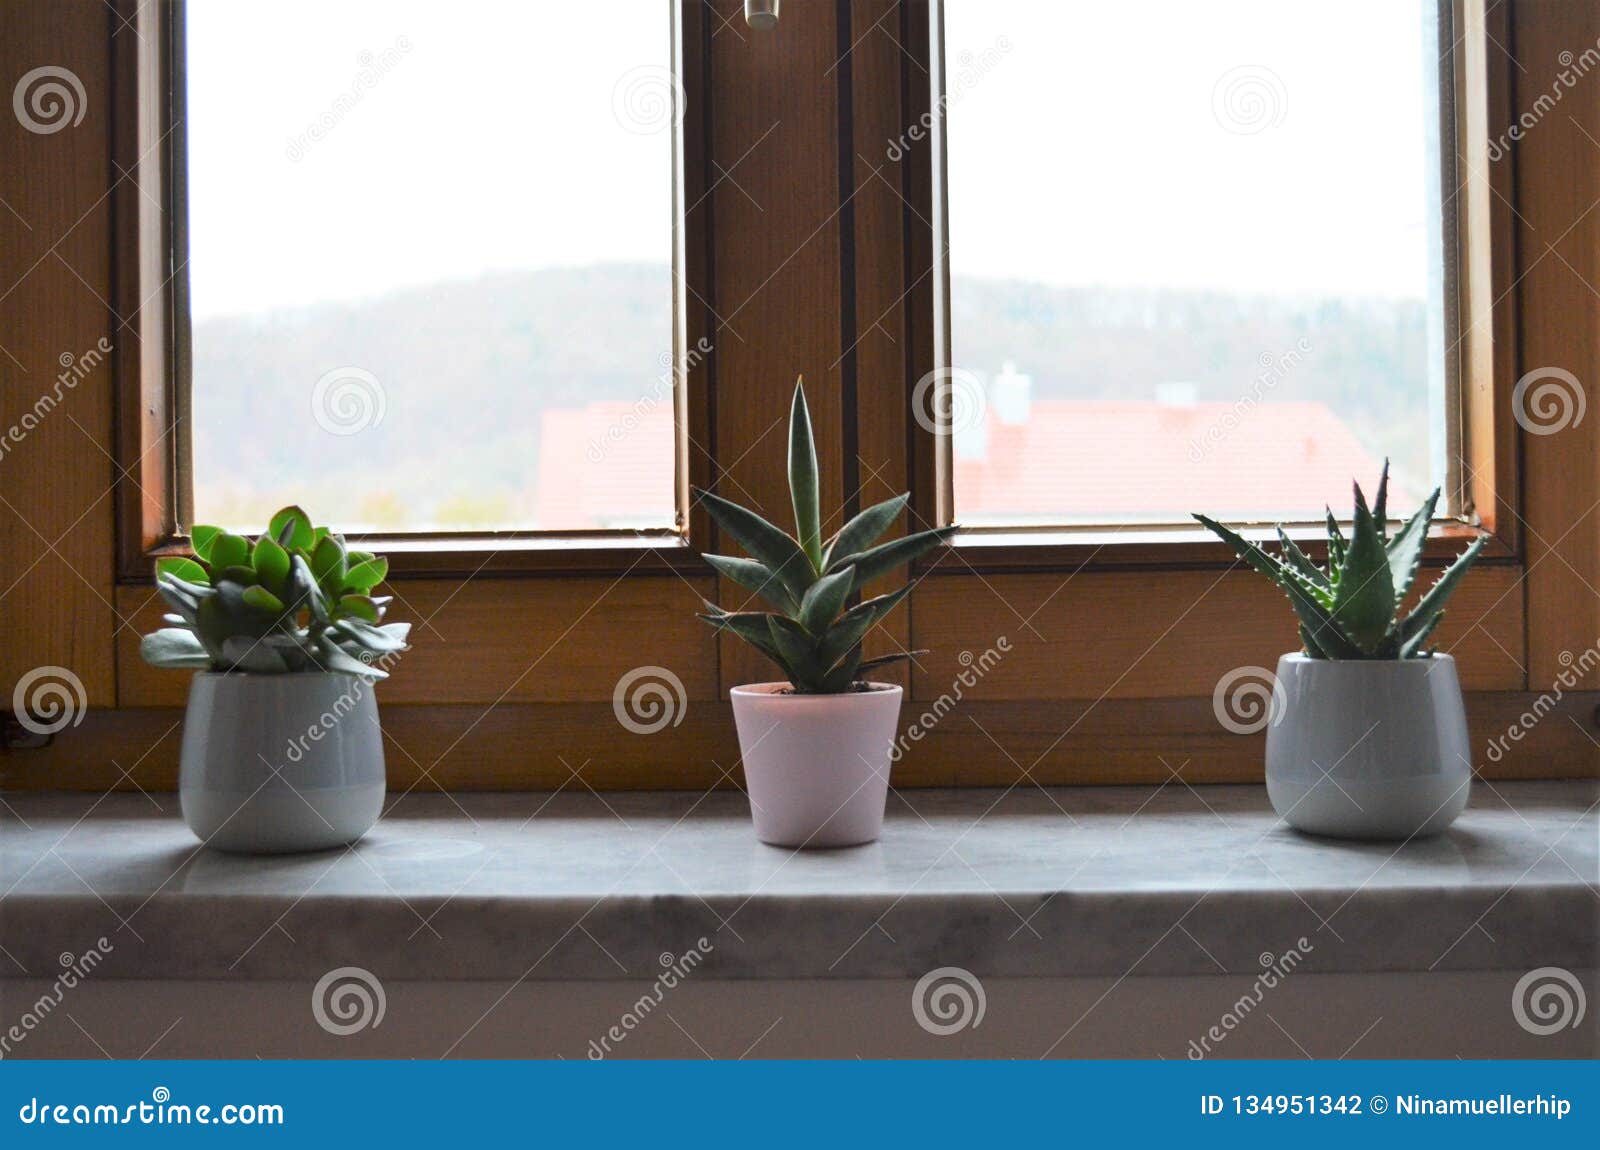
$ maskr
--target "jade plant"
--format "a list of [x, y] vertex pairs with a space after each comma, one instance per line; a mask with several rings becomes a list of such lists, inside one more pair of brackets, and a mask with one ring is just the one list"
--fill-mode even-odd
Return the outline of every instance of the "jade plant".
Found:
[[722, 575], [764, 599], [774, 611], [728, 611], [708, 601], [701, 617], [716, 628], [737, 634], [780, 667], [796, 694], [835, 694], [866, 689], [860, 678], [867, 671], [910, 657], [910, 651], [864, 660], [861, 641], [911, 590], [910, 584], [865, 601], [855, 601], [864, 585], [934, 549], [955, 530], [954, 526], [923, 531], [874, 545], [908, 504], [905, 493], [863, 510], [826, 541], [822, 540], [818, 470], [813, 432], [801, 382], [797, 384], [791, 403], [788, 470], [796, 533], [793, 537], [752, 511], [699, 488], [694, 493], [724, 534], [747, 551], [749, 558], [707, 554], [704, 560]]
[[153, 666], [257, 673], [340, 672], [371, 680], [387, 677], [379, 662], [384, 656], [405, 650], [409, 624], [382, 622], [389, 599], [371, 594], [387, 573], [387, 560], [346, 546], [345, 540], [325, 527], [315, 527], [302, 509], [290, 506], [273, 515], [266, 532], [254, 540], [211, 526], [196, 526], [190, 534], [194, 557], [164, 557], [156, 562], [157, 590], [172, 612], [162, 618], [169, 625], [143, 638], [141, 656]]
[[1481, 534], [1450, 564], [1407, 614], [1402, 609], [1418, 573], [1427, 534], [1441, 492], [1436, 488], [1409, 520], [1391, 536], [1387, 528], [1388, 464], [1386, 460], [1374, 502], [1370, 508], [1358, 483], [1354, 485], [1355, 511], [1348, 539], [1329, 508], [1327, 512], [1327, 565], [1319, 566], [1278, 526], [1279, 554], [1271, 554], [1227, 527], [1201, 514], [1193, 517], [1228, 543], [1246, 563], [1276, 583], [1286, 593], [1299, 620], [1299, 631], [1306, 655], [1314, 659], [1387, 660], [1428, 657], [1427, 641], [1443, 618], [1445, 603], [1488, 540]]

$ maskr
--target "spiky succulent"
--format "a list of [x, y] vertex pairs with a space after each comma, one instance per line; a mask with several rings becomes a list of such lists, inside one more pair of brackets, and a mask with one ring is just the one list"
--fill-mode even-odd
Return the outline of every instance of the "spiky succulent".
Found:
[[1324, 569], [1311, 560], [1280, 526], [1276, 529], [1282, 549], [1274, 556], [1218, 522], [1198, 513], [1193, 517], [1229, 544], [1253, 568], [1270, 578], [1286, 593], [1300, 621], [1299, 631], [1306, 655], [1321, 659], [1399, 659], [1429, 656], [1425, 644], [1443, 618], [1445, 603], [1488, 540], [1479, 536], [1457, 557], [1406, 616], [1400, 615], [1419, 568], [1426, 537], [1441, 492], [1436, 488], [1419, 509], [1392, 538], [1387, 531], [1388, 464], [1386, 460], [1374, 504], [1369, 508], [1359, 484], [1354, 485], [1355, 512], [1348, 541], [1331, 511], [1327, 511], [1328, 561]]
[[383, 656], [405, 650], [409, 624], [382, 624], [388, 599], [370, 594], [387, 574], [388, 561], [365, 552], [348, 550], [342, 537], [314, 525], [299, 507], [286, 507], [272, 517], [267, 531], [254, 541], [215, 527], [196, 526], [190, 535], [196, 558], [170, 557], [157, 560], [156, 588], [173, 613], [163, 617], [168, 626], [144, 637], [140, 650], [144, 660], [158, 667], [270, 673], [334, 671], [376, 680], [387, 676], [378, 662]]
[[757, 514], [698, 488], [695, 493], [724, 534], [742, 547], [751, 558], [709, 555], [703, 558], [724, 577], [764, 598], [776, 611], [728, 611], [708, 601], [702, 619], [747, 641], [781, 668], [796, 693], [829, 694], [848, 692], [868, 670], [910, 657], [908, 651], [863, 661], [861, 641], [912, 589], [909, 584], [890, 593], [850, 605], [862, 586], [934, 549], [955, 530], [954, 526], [915, 533], [874, 546], [874, 542], [892, 525], [909, 500], [908, 494], [892, 498], [861, 511], [825, 543], [821, 534], [818, 471], [813, 432], [801, 382], [796, 385], [791, 408], [788, 469], [797, 536], [792, 537]]

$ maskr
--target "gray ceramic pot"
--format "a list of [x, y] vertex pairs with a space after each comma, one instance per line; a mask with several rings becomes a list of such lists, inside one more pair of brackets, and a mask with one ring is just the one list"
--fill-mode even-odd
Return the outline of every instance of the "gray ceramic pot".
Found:
[[1267, 730], [1266, 783], [1275, 811], [1291, 825], [1306, 832], [1349, 838], [1398, 839], [1435, 834], [1447, 828], [1467, 804], [1472, 774], [1467, 724], [1454, 659], [1447, 654], [1408, 660], [1322, 660], [1295, 653], [1281, 657], [1276, 674], [1282, 693], [1273, 705], [1282, 709]]
[[356, 677], [331, 673], [285, 674], [208, 673], [197, 673], [191, 684], [181, 751], [180, 802], [186, 824], [207, 845], [224, 851], [285, 852], [325, 849], [354, 842], [376, 822], [385, 797], [385, 771], [381, 731], [372, 685]]

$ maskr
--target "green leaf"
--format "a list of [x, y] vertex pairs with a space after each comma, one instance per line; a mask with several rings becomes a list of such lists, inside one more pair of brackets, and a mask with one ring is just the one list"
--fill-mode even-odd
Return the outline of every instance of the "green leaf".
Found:
[[1398, 628], [1398, 636], [1403, 650], [1419, 635], [1437, 625], [1436, 615], [1441, 614], [1448, 599], [1487, 543], [1490, 536], [1482, 535], [1471, 544], [1446, 570], [1422, 598], [1415, 609]]
[[723, 612], [712, 604], [706, 604], [711, 610], [698, 616], [719, 630], [728, 630], [749, 643], [782, 667], [787, 677], [788, 668], [771, 636], [767, 613], [757, 612], [743, 612], [733, 613]]
[[241, 597], [244, 604], [253, 609], [275, 615], [283, 614], [285, 608], [284, 603], [276, 596], [264, 587], [259, 585], [253, 585], [244, 589]]
[[206, 525], [196, 525], [191, 530], [190, 534], [191, 546], [197, 557], [203, 561], [208, 561], [211, 547], [214, 540], [223, 532], [221, 527]]
[[[311, 559], [311, 569], [319, 584], [330, 597], [343, 587], [347, 576], [347, 567], [344, 549], [336, 538], [330, 535], [323, 538], [315, 544]], [[373, 584], [366, 584], [359, 589], [364, 590]]]
[[840, 559], [835, 562], [838, 567], [853, 566], [856, 570], [855, 589], [859, 589], [882, 575], [907, 564], [933, 550], [957, 531], [957, 527], [953, 525], [908, 535]]
[[810, 561], [796, 542], [778, 528], [755, 513], [709, 492], [696, 489], [695, 494], [717, 525], [752, 557], [774, 572], [797, 602], [802, 598], [816, 575]]
[[1303, 626], [1314, 637], [1317, 644], [1329, 657], [1360, 657], [1361, 651], [1338, 631], [1325, 605], [1329, 600], [1328, 592], [1284, 562], [1278, 561], [1231, 529], [1206, 516], [1196, 513], [1195, 518], [1232, 547], [1246, 563], [1273, 581], [1284, 591]]
[[263, 535], [257, 539], [250, 557], [251, 563], [262, 584], [281, 597], [289, 596], [290, 557], [288, 553], [268, 535]]
[[903, 651], [879, 656], [863, 662], [859, 665], [858, 672], [865, 672], [898, 662], [912, 659], [918, 655], [928, 654], [927, 650], [920, 649], [912, 651]]
[[1280, 525], [1276, 529], [1285, 560], [1303, 575], [1322, 587], [1331, 587], [1328, 575], [1312, 561], [1288, 535]]
[[825, 669], [818, 665], [815, 642], [797, 623], [778, 615], [767, 615], [767, 622], [773, 642], [790, 672], [790, 682], [798, 690], [807, 691], [815, 688]]
[[1373, 516], [1360, 489], [1355, 486], [1355, 516], [1348, 550], [1345, 556], [1331, 613], [1341, 632], [1365, 653], [1372, 653], [1379, 647], [1394, 622], [1396, 603], [1388, 557]]
[[309, 550], [314, 544], [314, 530], [308, 515], [299, 506], [289, 506], [278, 511], [269, 522], [268, 534], [281, 545], [288, 549]]
[[1403, 603], [1413, 583], [1420, 564], [1427, 535], [1441, 489], [1436, 488], [1419, 509], [1394, 537], [1388, 540], [1386, 545], [1396, 604]]
[[803, 391], [803, 381], [797, 380], [791, 406], [788, 472], [798, 540], [814, 570], [820, 572], [823, 565], [821, 542], [818, 465], [811, 422]]
[[157, 576], [167, 575], [188, 583], [204, 587], [210, 585], [210, 578], [206, 570], [199, 563], [184, 557], [171, 556], [158, 559], [155, 565]]
[[798, 602], [788, 591], [769, 567], [754, 560], [737, 557], [704, 554], [702, 558], [717, 571], [737, 584], [760, 595], [785, 614], [794, 615], [798, 610]]
[[855, 571], [854, 567], [846, 567], [817, 581], [807, 592], [801, 604], [799, 621], [806, 631], [815, 636], [821, 636], [839, 614], [854, 585]]
[[235, 669], [252, 673], [271, 674], [282, 674], [290, 669], [284, 654], [275, 647], [256, 638], [244, 636], [229, 636], [222, 643], [222, 663]]
[[212, 665], [211, 657], [197, 636], [189, 629], [172, 627], [158, 630], [143, 637], [140, 644], [140, 656], [152, 666], [167, 668], [185, 668], [206, 669]]
[[824, 571], [836, 569], [839, 560], [868, 547], [892, 525], [909, 500], [909, 494], [902, 494], [865, 509], [844, 526], [829, 543], [824, 559]]
[[356, 564], [346, 572], [343, 581], [345, 587], [355, 590], [364, 591], [369, 590], [383, 581], [388, 572], [388, 562], [386, 558], [379, 557]]
[[1425, 644], [1442, 620], [1446, 612], [1442, 608], [1432, 614], [1413, 634], [1402, 643], [1398, 657], [1407, 659], [1420, 657]]
[[249, 566], [251, 547], [247, 538], [227, 532], [217, 534], [211, 545], [209, 563], [212, 569], [242, 566]]
[[381, 613], [378, 607], [370, 597], [360, 594], [346, 594], [339, 599], [337, 605], [338, 611], [354, 616], [374, 625], [381, 621]]
[[1384, 461], [1380, 481], [1372, 511], [1379, 537], [1387, 543], [1387, 511], [1389, 472], [1389, 460], [1386, 456]]
[[1328, 539], [1329, 563], [1329, 571], [1333, 581], [1337, 582], [1338, 573], [1343, 563], [1347, 545], [1338, 522], [1330, 508], [1325, 507]]
[[913, 585], [908, 583], [894, 591], [857, 604], [837, 620], [822, 637], [818, 645], [818, 659], [824, 668], [831, 670], [855, 647], [860, 643], [873, 627], [880, 621], [911, 592]]

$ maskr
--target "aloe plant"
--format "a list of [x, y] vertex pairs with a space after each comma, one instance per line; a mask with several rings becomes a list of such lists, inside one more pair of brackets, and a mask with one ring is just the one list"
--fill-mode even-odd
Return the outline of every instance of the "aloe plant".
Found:
[[726, 536], [742, 546], [750, 558], [707, 554], [704, 558], [717, 572], [766, 600], [775, 611], [728, 611], [708, 601], [700, 618], [747, 641], [781, 668], [797, 694], [836, 694], [856, 689], [863, 673], [911, 656], [904, 652], [863, 660], [862, 639], [912, 590], [909, 584], [889, 593], [851, 604], [864, 585], [932, 550], [956, 530], [954, 526], [924, 531], [874, 545], [906, 506], [910, 495], [902, 494], [861, 511], [828, 540], [822, 540], [817, 456], [802, 382], [797, 382], [791, 405], [788, 468], [796, 535], [790, 536], [758, 514], [700, 488], [694, 493]]
[[141, 656], [153, 666], [261, 673], [334, 671], [372, 680], [387, 677], [378, 659], [405, 650], [409, 624], [381, 622], [390, 599], [371, 595], [387, 574], [388, 560], [347, 548], [344, 540], [324, 527], [314, 527], [304, 511], [291, 505], [273, 516], [267, 531], [254, 541], [216, 527], [196, 526], [190, 535], [195, 558], [167, 557], [156, 561], [157, 590], [172, 612], [164, 616], [165, 627], [142, 638]]
[[1441, 491], [1436, 488], [1412, 517], [1391, 537], [1387, 530], [1388, 464], [1386, 460], [1374, 504], [1369, 508], [1359, 484], [1353, 484], [1355, 508], [1350, 535], [1347, 540], [1330, 508], [1327, 512], [1328, 565], [1319, 567], [1278, 525], [1279, 553], [1274, 555], [1205, 515], [1195, 514], [1197, 520], [1228, 543], [1250, 565], [1284, 590], [1299, 619], [1299, 630], [1305, 653], [1312, 658], [1387, 660], [1428, 657], [1427, 642], [1444, 616], [1445, 603], [1488, 540], [1479, 536], [1447, 568], [1407, 615], [1401, 612], [1419, 569], [1426, 537]]

